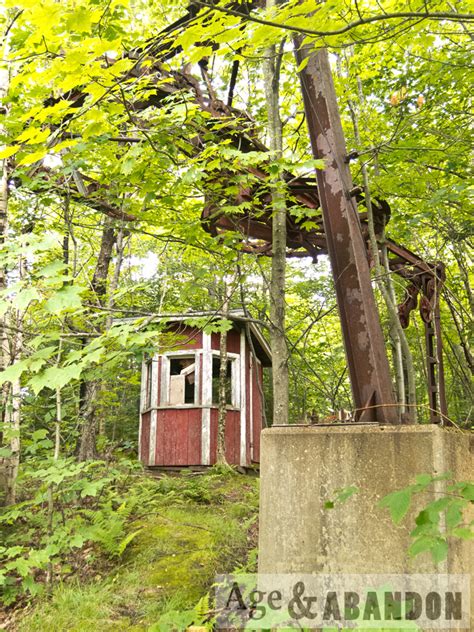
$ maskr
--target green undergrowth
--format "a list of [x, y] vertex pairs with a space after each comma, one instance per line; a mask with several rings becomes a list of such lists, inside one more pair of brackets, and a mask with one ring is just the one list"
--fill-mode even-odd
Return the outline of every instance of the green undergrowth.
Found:
[[207, 475], [184, 473], [179, 476], [154, 479], [141, 474], [134, 477], [126, 494], [135, 507], [128, 517], [120, 542], [124, 552], [117, 556], [98, 553], [96, 546], [90, 553], [95, 562], [83, 561], [91, 567], [86, 577], [72, 576], [57, 583], [48, 598], [46, 592], [32, 600], [12, 629], [24, 632], [42, 632], [130, 630], [157, 632], [185, 628], [192, 620], [196, 604], [206, 605], [206, 595], [211, 587], [216, 573], [230, 572], [236, 569], [254, 570], [258, 503], [257, 478], [238, 474], [211, 470]]

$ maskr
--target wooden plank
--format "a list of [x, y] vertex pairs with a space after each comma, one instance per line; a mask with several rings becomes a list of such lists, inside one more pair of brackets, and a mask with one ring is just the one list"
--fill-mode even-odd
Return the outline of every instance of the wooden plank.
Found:
[[180, 349], [200, 349], [202, 346], [202, 331], [196, 328], [191, 327], [182, 323], [173, 323], [168, 326], [168, 331], [173, 333], [180, 337], [176, 340]]
[[162, 381], [162, 366], [163, 360], [162, 355], [158, 356], [157, 375], [158, 382], [157, 387], [157, 405], [158, 407], [161, 403], [162, 393], [162, 387], [161, 389]]
[[201, 465], [208, 465], [211, 463], [210, 458], [211, 422], [210, 406], [212, 403], [212, 361], [211, 338], [210, 334], [203, 333], [202, 369], [201, 373], [202, 385], [202, 401], [201, 438]]
[[214, 408], [209, 410], [210, 420], [210, 464], [213, 465], [217, 462], [217, 438], [218, 416], [218, 410]]
[[179, 465], [188, 465], [188, 455], [187, 451], [188, 441], [188, 423], [189, 411], [185, 409], [173, 411], [174, 415], [169, 419], [168, 424], [170, 434], [173, 438], [172, 446], [172, 451], [173, 457], [172, 464]]
[[246, 339], [245, 332], [243, 329], [240, 335], [240, 379], [241, 391], [240, 414], [240, 434], [239, 441], [240, 447], [239, 449], [240, 455], [238, 463], [242, 466], [247, 465], [247, 439], [248, 435], [247, 430], [247, 406], [248, 396], [247, 398], [248, 382], [247, 378]]
[[184, 404], [185, 398], [185, 377], [181, 375], [170, 375], [170, 383], [168, 403], [171, 405], [177, 405]]
[[240, 438], [241, 435], [240, 416], [238, 411], [227, 411], [225, 434], [225, 448], [226, 459], [229, 464], [236, 465], [241, 465]]
[[240, 352], [240, 331], [233, 329], [228, 332], [227, 343], [227, 349], [228, 353], [232, 353], [239, 354]]
[[159, 365], [158, 360], [158, 356], [156, 353], [153, 357], [151, 364], [151, 399], [150, 403], [151, 409], [150, 432], [149, 449], [149, 465], [155, 465], [156, 455], [156, 442], [157, 420], [158, 390], [159, 379], [158, 376], [158, 369]]
[[250, 465], [252, 461], [251, 457], [252, 443], [252, 419], [253, 414], [252, 405], [252, 394], [253, 388], [251, 370], [251, 363], [253, 360], [250, 349], [248, 347], [246, 355], [246, 461], [244, 465]]
[[253, 355], [249, 349], [249, 370], [248, 381], [250, 386], [249, 391], [249, 420], [248, 424], [249, 430], [248, 436], [249, 438], [248, 442], [247, 461], [248, 463], [252, 463], [253, 459], [254, 437], [254, 412], [255, 406], [254, 402], [255, 384], [255, 361]]
[[149, 465], [149, 451], [150, 429], [150, 419], [151, 413], [147, 412], [142, 414], [141, 430], [140, 453], [140, 459], [145, 465]]
[[187, 448], [187, 465], [201, 465], [201, 409], [190, 409], [188, 413]]
[[165, 426], [165, 422], [167, 411], [159, 410], [157, 416], [157, 422], [156, 445], [156, 455], [155, 459], [157, 465], [161, 466], [166, 464], [165, 454], [166, 448]]

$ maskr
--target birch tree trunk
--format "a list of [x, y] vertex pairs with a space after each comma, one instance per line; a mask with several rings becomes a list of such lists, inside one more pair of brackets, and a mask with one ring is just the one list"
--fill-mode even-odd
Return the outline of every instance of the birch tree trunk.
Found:
[[[0, 448], [5, 437], [9, 455], [4, 458], [0, 457], [0, 487], [3, 487], [5, 504], [12, 504], [16, 503], [16, 481], [18, 473], [20, 454], [20, 400], [21, 392], [19, 378], [11, 382], [3, 382], [1, 390], [0, 413]], [[16, 310], [8, 310], [0, 320], [0, 369], [4, 369], [17, 358], [23, 344], [21, 329], [21, 314]], [[0, 164], [0, 247], [4, 246], [7, 240], [8, 232], [8, 180], [9, 176], [8, 159], [1, 159]], [[4, 66], [0, 67], [0, 104], [5, 108], [4, 104], [8, 91], [10, 79], [10, 69], [8, 63], [4, 62]], [[8, 284], [7, 272], [4, 267], [0, 267], [0, 290], [6, 289]], [[9, 45], [9, 34], [7, 33], [2, 52], [4, 59], [8, 59]], [[22, 257], [19, 261], [19, 275], [21, 280], [23, 268]]]
[[[399, 320], [395, 292], [386, 256], [381, 262], [378, 243], [375, 231], [373, 211], [367, 166], [362, 162], [361, 168], [369, 234], [369, 243], [373, 261], [377, 287], [379, 288], [387, 308], [390, 326], [390, 335], [394, 348], [394, 360], [397, 389], [397, 399], [399, 406], [399, 415], [406, 414], [411, 422], [415, 423], [417, 418], [416, 403], [416, 385], [415, 374], [412, 356], [405, 333]], [[354, 135], [357, 149], [361, 149], [361, 142], [357, 110], [353, 102], [349, 100], [349, 107], [354, 129]], [[363, 101], [362, 86], [358, 77], [359, 103]]]
[[[124, 239], [124, 230], [122, 226], [117, 231], [115, 242], [116, 259], [113, 274], [109, 284], [107, 306], [108, 311], [106, 316], [105, 329], [106, 331], [110, 329], [113, 323], [113, 310], [115, 303], [115, 293], [118, 288], [126, 243]], [[98, 429], [97, 434], [99, 438], [106, 438], [106, 418], [105, 411], [101, 408], [98, 421]], [[104, 388], [104, 384], [101, 384], [99, 389], [98, 396], [100, 398]]]
[[[0, 248], [5, 244], [8, 227], [8, 185], [7, 162], [4, 158], [0, 163]], [[0, 320], [0, 371], [5, 369], [9, 362], [9, 348], [6, 325], [8, 317], [6, 313]], [[2, 382], [0, 408], [0, 448], [3, 443], [3, 429], [7, 419], [7, 404], [10, 392], [10, 382]], [[5, 458], [0, 457], [0, 489], [2, 489], [6, 498], [7, 492], [7, 484], [6, 465]], [[0, 266], [0, 290], [4, 290], [7, 285], [6, 271], [3, 266]], [[0, 69], [0, 98], [4, 96], [5, 92], [5, 80], [4, 74]]]
[[[227, 411], [227, 366], [228, 362], [227, 345], [227, 331], [222, 331], [220, 335], [220, 361], [218, 399], [219, 398], [217, 440], [217, 452], [216, 461], [218, 465], [227, 465], [225, 453], [225, 435]], [[224, 282], [224, 295], [222, 303], [222, 317], [227, 319], [229, 311], [229, 288], [226, 282]]]
[[[286, 259], [286, 222], [287, 214], [285, 186], [279, 170], [271, 173], [269, 179], [272, 202], [272, 260], [270, 290], [270, 326], [272, 361], [273, 401], [273, 424], [288, 424], [289, 389], [288, 364], [288, 351], [285, 334], [285, 281]], [[266, 49], [263, 68], [265, 91], [269, 145], [273, 161], [278, 164], [282, 156], [282, 125], [280, 117], [279, 96], [279, 85], [282, 50], [277, 51], [276, 47], [272, 45]], [[266, 0], [266, 7], [270, 8], [276, 4], [274, 0]]]

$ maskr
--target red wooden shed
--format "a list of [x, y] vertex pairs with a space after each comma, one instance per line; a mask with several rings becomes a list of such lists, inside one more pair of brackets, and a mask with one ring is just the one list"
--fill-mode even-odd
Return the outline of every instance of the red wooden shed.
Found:
[[[192, 313], [166, 318], [166, 330], [177, 335], [178, 343], [170, 350], [160, 350], [143, 361], [140, 404], [139, 457], [146, 466], [169, 468], [188, 466], [208, 466], [216, 464], [218, 408], [218, 392], [220, 361], [220, 333], [207, 333], [200, 328], [188, 325], [191, 318], [208, 318], [216, 321], [223, 317], [215, 314]], [[229, 464], [247, 467], [259, 462], [260, 437], [263, 421], [263, 367], [271, 367], [270, 347], [259, 329], [254, 323], [248, 323], [241, 313], [232, 312], [227, 318], [233, 323], [227, 334], [228, 369], [228, 399], [225, 434], [226, 458]]]

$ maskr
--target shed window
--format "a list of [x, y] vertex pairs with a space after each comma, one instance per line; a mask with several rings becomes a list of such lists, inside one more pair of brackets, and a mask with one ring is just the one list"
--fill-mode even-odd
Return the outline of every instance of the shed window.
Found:
[[[212, 368], [212, 402], [215, 406], [219, 404], [219, 391], [220, 369], [221, 363], [219, 357], [213, 357]], [[226, 390], [226, 403], [229, 405], [236, 405], [234, 398], [233, 391], [232, 366], [234, 361], [229, 359], [227, 363], [226, 380], [225, 384]]]
[[195, 357], [177, 357], [175, 358], [170, 358], [170, 372], [169, 395], [169, 404], [174, 405], [195, 404]]

